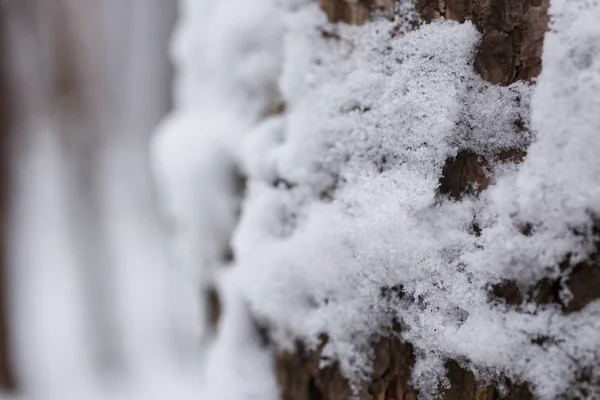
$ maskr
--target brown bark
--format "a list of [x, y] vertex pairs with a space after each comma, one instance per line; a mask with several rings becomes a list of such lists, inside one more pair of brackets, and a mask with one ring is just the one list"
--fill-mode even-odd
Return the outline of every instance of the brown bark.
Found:
[[[483, 79], [494, 84], [508, 85], [519, 80], [531, 81], [541, 73], [541, 61], [543, 38], [548, 25], [548, 14], [549, 0], [416, 0], [416, 7], [424, 21], [430, 21], [440, 18], [445, 18], [463, 22], [470, 19], [482, 35], [473, 67]], [[457, 198], [463, 193], [472, 192], [475, 186], [479, 192], [489, 185], [490, 176], [486, 176], [484, 166], [491, 161], [521, 161], [525, 154], [517, 148], [498, 155], [496, 160], [486, 160], [483, 156], [470, 153], [460, 154], [455, 158], [447, 161], [440, 184], [440, 192]]]
[[[563, 261], [559, 267], [565, 276], [556, 279], [544, 278], [531, 288], [521, 288], [516, 282], [507, 281], [492, 287], [490, 293], [492, 298], [503, 302], [511, 307], [519, 308], [524, 304], [532, 302], [537, 304], [552, 305], [558, 306], [565, 315], [580, 311], [589, 303], [600, 298], [600, 250], [596, 249], [585, 261], [572, 265], [568, 259]], [[525, 225], [521, 230], [522, 235], [529, 236], [534, 228], [530, 225]], [[563, 286], [573, 295], [568, 301], [562, 298], [561, 293]], [[599, 231], [596, 229], [596, 238]]]
[[320, 0], [321, 7], [328, 16], [330, 21], [335, 22], [344, 22], [355, 25], [362, 25], [368, 20], [372, 11], [377, 10], [383, 11], [386, 15], [393, 15], [396, 0]]
[[538, 75], [541, 71], [541, 60], [543, 37], [548, 24], [547, 12], [549, 4], [548, 0], [417, 0], [416, 6], [423, 19], [427, 21], [443, 17], [461, 22], [470, 19], [482, 33], [482, 38], [474, 66], [484, 79], [492, 83], [509, 84], [519, 80], [528, 80]]
[[[509, 84], [519, 80], [528, 80], [539, 75], [541, 68], [541, 58], [543, 38], [548, 22], [547, 12], [550, 0], [416, 0], [416, 7], [424, 21], [429, 22], [436, 19], [443, 18], [464, 22], [470, 19], [483, 35], [474, 66], [484, 79], [492, 83]], [[393, 12], [394, 4], [393, 0], [321, 0], [321, 6], [332, 22], [341, 21], [358, 25], [365, 23], [373, 9], [382, 9], [389, 13]]]
[[[320, 353], [325, 341], [324, 339], [322, 344], [316, 351], [308, 352], [304, 351], [302, 345], [298, 344], [295, 352], [279, 354], [276, 360], [277, 378], [280, 384], [282, 400], [345, 400], [351, 398], [353, 393], [347, 381], [340, 372], [339, 365], [335, 363], [325, 368], [319, 368]], [[359, 400], [411, 400], [415, 398], [415, 390], [409, 385], [410, 371], [413, 363], [412, 348], [410, 344], [401, 342], [394, 337], [388, 338], [379, 338], [374, 347], [375, 355], [373, 376], [370, 383], [363, 385], [355, 394]]]
[[[319, 359], [323, 343], [316, 351], [306, 352], [301, 344], [297, 345], [295, 352], [283, 352], [276, 357], [276, 370], [282, 400], [345, 400], [353, 398], [360, 400], [417, 400], [418, 392], [410, 385], [411, 371], [414, 361], [412, 346], [408, 343], [402, 342], [392, 335], [391, 337], [382, 337], [374, 345], [375, 358], [371, 380], [353, 392], [347, 381], [343, 376], [337, 363], [324, 368], [319, 368]], [[533, 400], [533, 396], [526, 386], [504, 382], [508, 392], [504, 396], [492, 386], [477, 380], [473, 373], [463, 368], [456, 361], [448, 361], [446, 367], [450, 387], [440, 392], [439, 400]]]

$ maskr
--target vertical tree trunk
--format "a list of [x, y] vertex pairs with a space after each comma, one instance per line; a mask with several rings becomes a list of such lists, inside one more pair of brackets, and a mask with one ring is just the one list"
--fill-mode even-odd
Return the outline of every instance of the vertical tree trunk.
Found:
[[[172, 355], [174, 337], [169, 320], [172, 309], [165, 245], [155, 203], [155, 195], [149, 164], [148, 141], [157, 124], [169, 108], [171, 75], [167, 47], [176, 14], [176, 2], [154, 1], [1, 0], [3, 31], [2, 115], [9, 108], [10, 120], [2, 128], [2, 150], [9, 149], [1, 160], [2, 216], [7, 205], [10, 215], [7, 222], [10, 263], [0, 265], [10, 276], [11, 333], [14, 337], [15, 368], [24, 391], [48, 396], [71, 392], [74, 381], [85, 390], [117, 372], [146, 370]], [[6, 361], [5, 302], [0, 302], [0, 383], [9, 386], [13, 380]], [[7, 170], [10, 166], [10, 204], [5, 202]]]
[[[543, 38], [548, 25], [549, 0], [417, 0], [416, 7], [423, 21], [428, 22], [442, 17], [460, 22], [472, 21], [482, 36], [477, 52], [474, 67], [484, 80], [494, 84], [507, 85], [519, 80], [530, 81], [540, 73]], [[277, 375], [283, 400], [339, 400], [351, 398], [352, 392], [337, 364], [322, 369], [317, 366], [322, 346], [313, 352], [306, 352], [299, 344], [294, 352], [281, 352], [277, 357]], [[375, 361], [371, 380], [358, 388], [357, 397], [362, 400], [414, 400], [418, 394], [409, 385], [411, 369], [414, 362], [411, 345], [397, 340], [392, 330], [388, 337], [382, 337], [374, 346]], [[464, 369], [455, 361], [448, 361], [447, 366], [447, 377], [451, 385], [440, 397], [446, 400], [489, 400], [503, 398], [522, 400], [534, 398], [527, 387], [506, 382], [508, 391], [501, 395], [493, 386], [477, 381], [473, 373]], [[480, 155], [472, 153], [460, 153], [455, 158], [447, 160], [440, 183], [440, 192], [455, 198], [462, 197], [476, 182], [478, 190], [485, 189], [490, 180], [484, 172], [486, 160]], [[370, 13], [377, 9], [390, 13], [394, 10], [393, 3], [370, 0], [321, 0], [321, 6], [332, 22], [341, 21], [357, 25], [368, 23]], [[516, 305], [524, 298], [515, 285], [495, 289], [495, 295], [506, 300], [511, 294], [517, 293]], [[497, 159], [512, 162], [520, 162], [525, 155], [521, 150], [508, 151], [497, 155]], [[600, 294], [598, 290], [588, 289], [576, 294], [585, 304]], [[600, 287], [600, 278], [589, 276], [590, 286]]]

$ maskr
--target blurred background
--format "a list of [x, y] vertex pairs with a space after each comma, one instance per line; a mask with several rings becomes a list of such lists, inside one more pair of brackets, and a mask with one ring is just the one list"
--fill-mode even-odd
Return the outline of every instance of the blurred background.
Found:
[[0, 0], [1, 66], [0, 112], [2, 125], [1, 200], [3, 234], [1, 271], [0, 380], [3, 396], [42, 398], [198, 398], [195, 380], [185, 383], [187, 369], [193, 377], [197, 366], [189, 346], [195, 341], [176, 320], [178, 285], [169, 270], [171, 257], [166, 245], [166, 226], [158, 211], [156, 189], [151, 175], [149, 143], [156, 126], [172, 107], [171, 86], [173, 76], [168, 47], [178, 13], [177, 0]]

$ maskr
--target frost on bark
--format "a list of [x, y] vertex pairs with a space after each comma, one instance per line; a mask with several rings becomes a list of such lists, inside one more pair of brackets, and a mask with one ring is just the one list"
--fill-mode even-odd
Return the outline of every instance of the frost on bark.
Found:
[[[548, 25], [549, 0], [417, 0], [416, 8], [424, 22], [442, 18], [464, 22], [470, 19], [482, 35], [473, 67], [484, 79], [492, 84], [508, 85], [518, 81], [530, 81], [541, 73], [541, 60], [543, 39]], [[320, 352], [327, 338], [323, 337], [317, 351], [307, 352], [300, 343], [294, 351], [282, 352], [276, 356], [276, 368], [282, 400], [339, 400], [351, 398], [352, 391], [336, 363], [319, 368]], [[565, 314], [579, 311], [590, 302], [600, 297], [600, 275], [597, 271], [599, 260], [596, 252], [586, 261], [573, 266], [566, 259], [561, 269], [566, 272], [569, 267], [571, 272], [564, 283], [575, 297], [567, 305], [562, 302], [559, 293], [561, 283], [547, 278], [531, 288], [522, 288], [512, 281], [490, 287], [490, 298], [515, 308], [527, 302], [558, 305]], [[370, 381], [354, 390], [360, 400], [414, 400], [418, 394], [410, 386], [411, 370], [415, 358], [410, 344], [400, 342], [391, 331], [389, 336], [374, 340], [373, 348], [374, 352], [373, 373]], [[470, 151], [459, 152], [457, 156], [447, 160], [439, 186], [439, 194], [458, 199], [466, 194], [473, 195], [485, 189], [490, 182], [488, 164], [496, 162], [507, 163], [520, 163], [526, 155], [521, 149], [508, 149], [489, 159]], [[440, 398], [448, 400], [489, 400], [503, 398], [521, 400], [534, 398], [527, 386], [507, 381], [489, 383], [479, 382], [472, 372], [461, 367], [461, 360], [450, 360], [446, 364], [449, 387], [440, 394]], [[394, 12], [394, 2], [370, 0], [321, 0], [321, 7], [332, 22], [344, 22], [355, 25], [366, 24], [374, 11], [382, 10], [389, 15]], [[526, 225], [521, 232], [526, 236], [532, 229]], [[520, 121], [514, 121], [517, 128], [525, 130]], [[480, 234], [476, 225], [473, 230], [475, 235]], [[539, 346], [543, 346], [545, 338], [540, 338]], [[584, 375], [579, 379], [590, 381]]]

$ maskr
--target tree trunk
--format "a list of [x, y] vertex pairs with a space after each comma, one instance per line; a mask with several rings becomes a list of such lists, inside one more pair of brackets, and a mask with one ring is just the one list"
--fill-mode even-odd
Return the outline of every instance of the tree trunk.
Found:
[[[482, 35], [473, 67], [484, 79], [492, 84], [508, 85], [520, 80], [530, 81], [541, 73], [541, 60], [543, 39], [548, 25], [549, 0], [418, 0], [415, 6], [423, 21], [429, 22], [435, 19], [444, 18], [462, 22], [470, 19]], [[319, 369], [320, 350], [326, 341], [323, 337], [322, 345], [315, 351], [306, 351], [300, 343], [294, 351], [280, 352], [276, 359], [276, 368], [282, 399], [287, 400], [339, 400], [351, 398], [353, 392], [341, 372], [338, 364]], [[396, 329], [378, 339], [373, 349], [375, 355], [373, 373], [370, 381], [355, 389], [354, 393], [360, 400], [413, 400], [418, 394], [409, 384], [414, 358], [411, 344], [398, 341]], [[461, 367], [459, 361], [450, 360], [446, 363], [447, 375], [451, 387], [443, 391], [440, 398], [447, 400], [489, 400], [503, 398], [518, 400], [532, 399], [533, 395], [527, 387], [509, 382], [486, 383], [478, 381], [473, 373]], [[487, 162], [482, 155], [466, 152], [446, 161], [439, 191], [456, 199], [470, 192], [475, 182], [478, 192], [487, 187], [489, 180], [484, 171]], [[593, 255], [589, 261], [573, 269], [567, 283], [574, 296], [573, 301], [563, 308], [565, 313], [578, 311], [591, 301], [600, 297], [600, 276], [596, 273], [598, 258]], [[368, 0], [321, 0], [321, 6], [332, 22], [341, 21], [357, 25], [368, 23], [370, 13], [377, 9], [390, 13], [394, 8], [387, 2]], [[492, 295], [510, 305], [519, 305], [525, 300], [539, 303], [559, 303], [555, 282], [547, 280], [525, 293], [511, 282], [495, 287]], [[526, 153], [517, 150], [510, 150], [497, 155], [497, 160], [521, 162]], [[499, 383], [507, 390], [500, 391], [496, 388]]]
[[[166, 50], [176, 13], [176, 3], [160, 1], [136, 1], [0, 0], [2, 31], [2, 74], [1, 87], [2, 144], [0, 205], [4, 235], [0, 275], [8, 274], [8, 286], [0, 279], [0, 385], [4, 390], [13, 387], [13, 368], [23, 393], [51, 397], [55, 393], [70, 393], [74, 381], [82, 387], [104, 381], [118, 372], [148, 368], [148, 358], [163, 357], [160, 347], [173, 351], [173, 332], [170, 325], [166, 252], [154, 201], [155, 193], [149, 168], [148, 141], [156, 125], [170, 107], [171, 72]], [[5, 292], [9, 291], [11, 318], [7, 326]], [[11, 334], [12, 347], [8, 346], [7, 331]], [[9, 365], [7, 350], [14, 356]], [[5, 250], [10, 262], [4, 263]]]

